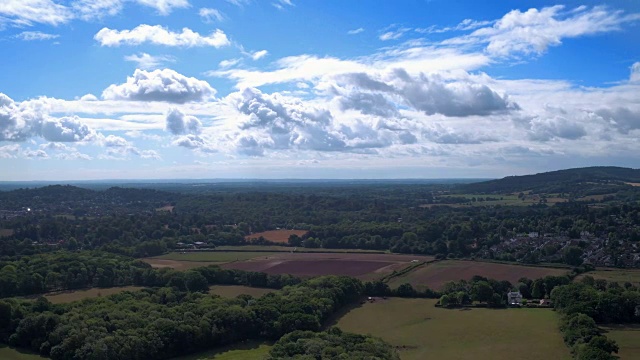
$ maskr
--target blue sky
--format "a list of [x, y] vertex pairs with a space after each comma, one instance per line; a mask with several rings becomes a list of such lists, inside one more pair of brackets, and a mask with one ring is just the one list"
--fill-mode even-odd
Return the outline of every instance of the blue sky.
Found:
[[443, 1], [161, 0], [6, 0], [0, 2], [0, 70], [0, 180], [56, 180], [132, 178], [406, 178], [495, 177], [590, 165], [639, 166], [640, 97], [640, 2], [631, 1]]

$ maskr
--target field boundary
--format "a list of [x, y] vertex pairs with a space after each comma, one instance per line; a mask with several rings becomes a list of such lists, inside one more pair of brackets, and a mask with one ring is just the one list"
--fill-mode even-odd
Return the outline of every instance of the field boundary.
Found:
[[406, 274], [418, 268], [423, 266], [427, 266], [430, 264], [440, 261], [435, 259], [434, 260], [430, 260], [411, 265], [396, 272], [394, 272], [379, 279], [379, 281], [386, 283], [392, 279]]

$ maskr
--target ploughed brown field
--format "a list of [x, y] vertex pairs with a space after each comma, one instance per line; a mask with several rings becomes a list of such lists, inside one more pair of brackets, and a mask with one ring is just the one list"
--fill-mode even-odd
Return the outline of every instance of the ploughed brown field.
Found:
[[444, 284], [451, 281], [470, 280], [474, 275], [478, 275], [498, 280], [506, 280], [514, 284], [522, 277], [526, 277], [530, 279], [535, 279], [550, 275], [556, 276], [565, 275], [569, 269], [526, 266], [496, 263], [469, 261], [446, 260], [423, 266], [400, 276], [392, 278], [389, 284], [392, 288], [400, 285], [404, 283], [409, 283], [415, 287], [422, 289], [426, 287], [437, 290], [441, 289]]
[[251, 260], [234, 262], [221, 265], [223, 268], [262, 272], [270, 274], [289, 274], [301, 277], [308, 277], [326, 275], [345, 275], [367, 280], [371, 280], [382, 277], [412, 264], [411, 260], [426, 261], [434, 259], [426, 256], [415, 256], [384, 254], [345, 254], [323, 253], [319, 254], [313, 253], [286, 253], [252, 259]]
[[261, 235], [265, 239], [274, 242], [287, 243], [290, 236], [294, 234], [301, 237], [309, 231], [303, 230], [272, 230], [251, 234], [244, 237], [248, 240], [261, 238]]

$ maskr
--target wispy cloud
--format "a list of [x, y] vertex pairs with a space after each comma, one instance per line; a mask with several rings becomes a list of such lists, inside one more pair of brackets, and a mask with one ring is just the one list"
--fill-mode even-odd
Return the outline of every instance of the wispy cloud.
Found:
[[174, 57], [167, 55], [160, 55], [154, 56], [147, 53], [141, 53], [129, 55], [124, 57], [124, 60], [137, 63], [138, 68], [146, 70], [152, 70], [160, 67], [168, 62], [176, 62], [176, 59]]
[[18, 34], [15, 37], [22, 40], [27, 41], [36, 41], [49, 40], [54, 39], [59, 37], [59, 35], [55, 34], [51, 34], [45, 33], [38, 31], [25, 31]]
[[394, 40], [398, 39], [404, 35], [406, 33], [412, 29], [408, 28], [398, 28], [398, 29], [386, 31], [379, 36], [379, 39], [382, 41]]
[[364, 32], [365, 30], [365, 29], [361, 27], [356, 29], [350, 30], [347, 33], [347, 34], [352, 35], [358, 34]]
[[291, 0], [277, 0], [277, 1], [272, 3], [273, 6], [280, 10], [284, 10], [284, 8], [288, 6], [291, 7], [295, 6], [292, 2]]
[[211, 8], [201, 8], [199, 11], [199, 15], [205, 22], [210, 23], [215, 21], [220, 22], [224, 20], [225, 18], [224, 16], [219, 10]]

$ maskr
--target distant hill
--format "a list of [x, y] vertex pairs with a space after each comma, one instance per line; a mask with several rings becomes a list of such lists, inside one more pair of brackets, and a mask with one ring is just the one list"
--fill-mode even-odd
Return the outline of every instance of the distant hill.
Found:
[[501, 179], [469, 184], [461, 186], [462, 191], [472, 193], [504, 193], [521, 192], [531, 190], [535, 192], [564, 192], [571, 193], [575, 192], [576, 187], [585, 188], [607, 188], [628, 186], [625, 182], [632, 183], [640, 183], [640, 169], [625, 168], [619, 167], [587, 167], [562, 170], [522, 176], [511, 176]]

